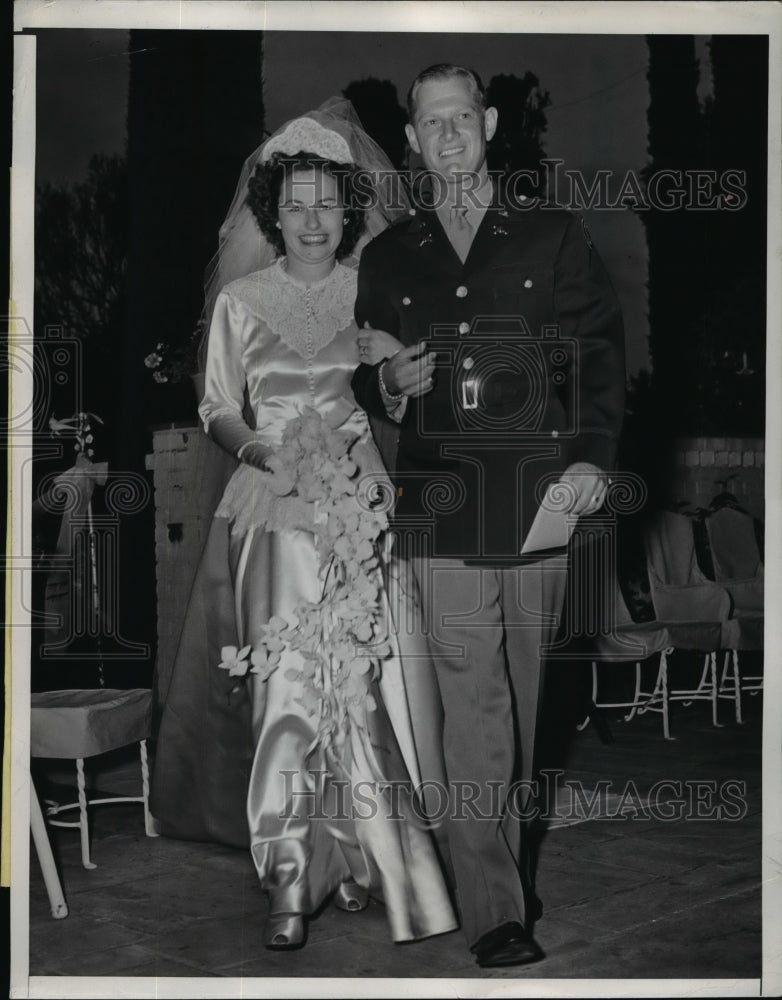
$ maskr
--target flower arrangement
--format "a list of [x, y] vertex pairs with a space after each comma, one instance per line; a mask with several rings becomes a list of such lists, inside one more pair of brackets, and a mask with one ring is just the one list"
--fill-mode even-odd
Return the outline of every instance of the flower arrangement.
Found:
[[252, 674], [264, 682], [279, 667], [283, 650], [297, 651], [296, 665], [287, 667], [284, 676], [302, 686], [300, 702], [317, 721], [317, 736], [310, 751], [317, 747], [343, 761], [345, 746], [352, 725], [366, 730], [367, 714], [377, 708], [370, 689], [379, 672], [381, 660], [389, 654], [390, 646], [382, 612], [379, 542], [388, 525], [387, 515], [357, 483], [358, 467], [351, 454], [357, 436], [332, 429], [315, 409], [308, 408], [286, 425], [281, 444], [268, 464], [273, 469], [272, 488], [279, 496], [297, 495], [314, 506], [313, 530], [322, 588], [319, 600], [299, 602], [292, 622], [275, 615], [263, 628], [264, 637], [260, 648], [224, 646], [219, 667], [238, 679]]
[[198, 369], [198, 353], [205, 330], [205, 320], [200, 319], [184, 345], [173, 346], [164, 341], [157, 343], [155, 350], [144, 358], [144, 365], [151, 370], [153, 379], [160, 384], [177, 383], [197, 373]]

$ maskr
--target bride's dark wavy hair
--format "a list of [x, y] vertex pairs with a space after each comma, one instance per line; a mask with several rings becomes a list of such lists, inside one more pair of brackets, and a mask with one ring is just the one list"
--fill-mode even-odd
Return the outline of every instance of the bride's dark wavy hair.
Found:
[[345, 210], [343, 236], [336, 253], [336, 258], [340, 260], [350, 255], [364, 231], [366, 223], [366, 212], [370, 205], [370, 198], [366, 182], [362, 183], [363, 173], [352, 164], [342, 164], [305, 152], [301, 152], [293, 155], [274, 153], [267, 162], [257, 164], [248, 184], [247, 202], [262, 232], [280, 256], [286, 252], [281, 232], [276, 224], [279, 217], [279, 197], [286, 176], [295, 169], [320, 171], [334, 177], [337, 182], [340, 200]]

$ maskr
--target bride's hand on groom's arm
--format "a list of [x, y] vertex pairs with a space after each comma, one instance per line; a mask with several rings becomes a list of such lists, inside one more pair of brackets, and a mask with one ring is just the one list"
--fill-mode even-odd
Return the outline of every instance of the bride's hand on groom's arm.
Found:
[[397, 338], [383, 330], [371, 328], [367, 322], [357, 338], [359, 350], [359, 358], [362, 363], [373, 366], [386, 359], [390, 358], [403, 349], [403, 345]]

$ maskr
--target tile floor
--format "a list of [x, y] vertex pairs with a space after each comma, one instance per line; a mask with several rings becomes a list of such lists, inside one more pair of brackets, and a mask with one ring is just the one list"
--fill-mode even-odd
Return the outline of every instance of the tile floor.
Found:
[[[717, 978], [757, 979], [761, 973], [761, 697], [745, 699], [746, 723], [739, 727], [722, 704], [723, 728], [714, 729], [706, 704], [675, 708], [672, 741], [663, 741], [659, 717], [647, 715], [624, 724], [616, 711], [606, 714], [615, 740], [603, 745], [591, 725], [575, 738], [564, 780], [581, 782], [589, 790], [601, 779], [611, 781], [603, 812], [615, 817], [623, 788], [632, 780], [642, 805], [658, 778], [691, 783], [683, 788], [701, 789], [701, 813], [709, 794], [708, 782], [739, 781], [742, 818], [642, 818], [641, 814], [571, 823], [564, 819], [548, 833], [542, 848], [538, 889], [546, 909], [535, 933], [547, 958], [527, 968], [485, 971], [477, 969], [459, 931], [415, 944], [395, 945], [389, 941], [382, 903], [374, 900], [362, 914], [346, 914], [328, 905], [311, 924], [307, 947], [294, 953], [269, 952], [260, 945], [266, 904], [246, 853], [218, 846], [145, 837], [140, 806], [130, 805], [96, 808], [93, 818], [93, 872], [81, 868], [77, 831], [50, 831], [71, 913], [65, 920], [53, 921], [34, 850], [30, 852], [30, 976], [215, 977], [421, 977], [430, 979]], [[120, 753], [93, 779], [101, 790], [121, 792], [138, 778]], [[45, 795], [64, 780], [60, 770], [49, 769], [36, 778]], [[677, 786], [663, 790], [660, 809], [676, 810]], [[248, 981], [243, 994], [255, 995]]]

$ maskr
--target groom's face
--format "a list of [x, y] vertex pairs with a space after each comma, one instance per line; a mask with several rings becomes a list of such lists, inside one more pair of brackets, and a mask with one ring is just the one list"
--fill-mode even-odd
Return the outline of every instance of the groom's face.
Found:
[[495, 108], [482, 109], [477, 102], [469, 83], [465, 78], [457, 77], [427, 80], [416, 90], [414, 121], [406, 126], [407, 137], [413, 150], [421, 155], [427, 169], [442, 175], [450, 182], [455, 181], [460, 173], [473, 172], [485, 173], [486, 143], [493, 136], [497, 121], [497, 113]]

